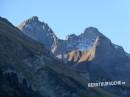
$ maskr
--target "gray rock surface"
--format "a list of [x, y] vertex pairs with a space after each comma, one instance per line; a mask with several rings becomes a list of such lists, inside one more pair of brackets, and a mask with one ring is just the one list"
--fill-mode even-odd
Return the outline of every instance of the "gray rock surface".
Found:
[[[119, 97], [115, 94], [110, 92], [104, 91], [104, 90], [100, 88], [92, 89], [87, 87], [88, 83], [88, 79], [87, 81], [83, 76], [85, 75], [75, 71], [72, 69], [68, 68], [65, 64], [61, 62], [53, 56], [51, 52], [38, 42], [34, 40], [33, 40], [24, 34], [18, 29], [12, 25], [5, 19], [6, 22], [3, 22], [4, 17], [3, 19], [2, 17], [2, 21], [0, 19], [0, 96], [3, 97], [47, 97], [45, 96], [54, 97]], [[32, 19], [37, 21], [37, 18]]]
[[33, 17], [23, 22], [18, 26], [19, 28], [20, 29], [27, 35], [33, 39], [36, 40], [41, 43], [44, 44], [45, 47], [49, 49], [51, 49], [57, 38], [56, 36], [48, 25], [47, 23], [41, 22], [39, 20], [37, 16], [33, 16]]
[[[22, 31], [27, 35], [33, 39], [38, 41], [41, 43], [53, 53], [55, 57], [59, 58], [61, 60], [66, 63], [69, 63], [66, 65], [70, 65], [70, 67], [79, 72], [84, 73], [83, 75], [87, 74], [86, 79], [89, 75], [89, 80], [92, 81], [96, 81], [115, 80], [120, 80], [125, 81], [129, 86], [130, 80], [130, 61], [129, 54], [126, 53], [122, 47], [112, 43], [111, 40], [106, 37], [106, 36], [99, 32], [97, 28], [93, 27], [86, 28], [84, 32], [79, 35], [72, 34], [67, 36], [66, 40], [64, 40], [57, 38], [53, 31], [51, 30], [48, 31], [49, 27], [44, 25], [45, 24], [44, 22], [40, 22], [37, 17], [33, 17], [19, 25], [18, 28]], [[94, 58], [90, 61], [87, 60], [90, 58], [85, 58], [86, 56], [91, 57], [88, 55], [92, 53], [95, 52], [94, 54]], [[93, 47], [98, 36], [99, 39], [97, 45], [95, 45], [95, 50], [94, 52], [92, 47]], [[73, 59], [73, 58], [77, 58], [76, 63]], [[70, 63], [70, 57], [73, 57], [71, 61]], [[71, 54], [71, 56], [69, 57], [67, 56]], [[82, 59], [84, 61], [79, 61]], [[78, 53], [79, 55], [76, 54]], [[28, 22], [29, 20], [29, 24]]]

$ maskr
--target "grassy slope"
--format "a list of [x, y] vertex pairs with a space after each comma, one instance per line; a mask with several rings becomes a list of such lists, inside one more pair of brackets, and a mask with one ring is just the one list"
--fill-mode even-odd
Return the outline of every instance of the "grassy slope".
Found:
[[[93, 97], [120, 97], [118, 96], [117, 96], [108, 92], [103, 90], [104, 89], [98, 88], [91, 88], [90, 90], [88, 87], [88, 81], [87, 80], [82, 78], [79, 73], [68, 68], [63, 65], [57, 63], [56, 65], [52, 64], [49, 63], [47, 66], [58, 73], [64, 75], [73, 79], [79, 83], [85, 88], [86, 88], [86, 92], [89, 90], [91, 93], [91, 90], [94, 94], [94, 92], [98, 95]], [[49, 58], [48, 61], [50, 61]]]

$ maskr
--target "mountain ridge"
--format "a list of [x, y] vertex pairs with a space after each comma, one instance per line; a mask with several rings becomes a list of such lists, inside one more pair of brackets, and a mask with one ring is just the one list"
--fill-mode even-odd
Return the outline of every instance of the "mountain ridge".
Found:
[[[38, 40], [40, 42], [44, 41], [43, 42], [43, 44], [47, 45], [44, 43], [49, 42], [46, 38], [46, 37], [50, 37], [52, 38], [51, 41], [52, 41], [51, 44], [49, 43], [51, 46], [49, 46], [49, 49], [57, 56], [64, 56], [62, 55], [57, 55], [59, 54], [70, 51], [75, 50], [80, 50], [84, 49], [82, 50], [86, 49], [84, 50], [90, 49], [93, 42], [92, 43], [91, 41], [93, 41], [97, 38], [95, 37], [102, 37], [102, 39], [104, 39], [110, 42], [112, 41], [106, 37], [106, 36], [99, 32], [97, 28], [93, 27], [89, 27], [84, 30], [84, 32], [79, 35], [72, 34], [68, 35], [66, 39], [65, 40], [63, 39], [59, 39], [55, 34], [53, 30], [50, 31], [53, 33], [53, 37], [51, 37], [51, 35], [44, 37], [43, 36], [45, 35], [40, 35], [42, 36], [40, 37], [45, 39], [41, 40], [38, 35], [34, 36], [35, 35], [29, 35], [28, 32], [29, 32], [28, 29], [24, 28], [25, 27], [20, 27], [20, 25], [17, 27], [24, 32], [26, 34], [33, 39]], [[32, 17], [27, 20], [25, 20], [30, 22], [29, 23], [33, 23], [34, 20], [36, 20], [36, 21], [41, 23], [41, 24], [45, 24], [44, 22], [40, 22], [37, 16], [34, 16]], [[45, 32], [49, 33], [49, 32], [43, 29], [41, 31], [37, 30], [39, 31], [29, 31], [32, 33], [39, 33], [37, 34], [45, 33]], [[115, 48], [118, 47], [116, 48], [121, 48], [120, 46], [116, 46], [115, 44]], [[47, 28], [51, 29], [48, 25]], [[26, 25], [26, 23], [25, 21], [25, 23], [24, 25]], [[43, 25], [41, 26], [45, 27]], [[32, 27], [35, 28], [37, 27]], [[27, 24], [28, 26], [28, 22]], [[36, 24], [35, 26], [37, 26]], [[30, 29], [32, 29], [31, 27]], [[90, 41], [90, 43], [88, 42]]]
[[[68, 67], [72, 68], [76, 71], [86, 74], [86, 78], [87, 78], [91, 81], [103, 81], [108, 79], [115, 80], [123, 80], [127, 83], [129, 84], [130, 82], [130, 77], [129, 73], [130, 65], [130, 60], [127, 54], [122, 47], [117, 45], [113, 44], [111, 40], [101, 33], [97, 28], [93, 27], [89, 27], [85, 29], [84, 32], [78, 35], [72, 34], [67, 37], [66, 40], [63, 40], [58, 38], [54, 38], [51, 40], [56, 40], [52, 42], [51, 51], [54, 55], [56, 57], [68, 65]], [[98, 36], [98, 40], [95, 47], [93, 48], [94, 43], [96, 40]], [[22, 28], [21, 30], [26, 34], [26, 29]], [[48, 41], [44, 40], [42, 41], [46, 41], [46, 42]]]
[[[70, 63], [66, 64], [55, 57], [56, 56], [52, 53], [50, 49], [46, 48], [50, 46], [45, 46], [40, 42], [36, 41], [27, 35], [25, 35], [25, 32], [21, 32], [20, 30], [13, 26], [13, 28], [8, 25], [5, 25], [5, 22], [0, 22], [0, 69], [2, 69], [3, 73], [8, 73], [10, 74], [13, 70], [13, 73], [16, 73], [20, 79], [19, 78], [20, 81], [23, 76], [26, 80], [28, 85], [31, 85], [32, 89], [38, 91], [43, 96], [52, 96], [56, 97], [59, 96], [80, 97], [119, 97], [117, 96], [125, 97], [123, 96], [129, 97], [129, 93], [127, 89], [123, 90], [121, 87], [115, 88], [117, 87], [108, 87], [108, 89], [100, 88], [88, 88], [88, 82], [95, 81], [95, 80], [100, 81], [102, 81], [102, 75], [108, 73], [108, 76], [111, 76], [111, 72], [110, 74], [109, 71], [105, 73], [102, 69], [99, 69], [103, 66], [108, 66], [108, 67], [103, 68], [109, 69], [109, 65], [111, 66], [115, 66], [116, 65], [103, 63], [104, 64], [96, 64], [101, 61], [102, 62], [101, 58], [103, 58], [101, 51], [105, 54], [109, 54], [106, 51], [109, 45], [109, 49], [113, 49], [109, 51], [114, 55], [113, 50], [114, 49], [110, 41], [111, 40], [109, 40], [102, 36], [99, 37], [99, 44], [97, 44], [95, 58], [90, 63], [82, 63], [78, 64], [76, 68], [76, 69], [80, 71], [78, 73], [74, 68], [69, 68]], [[119, 64], [119, 69], [122, 70], [128, 70], [127, 72], [129, 73], [129, 62], [128, 60], [128, 64], [124, 63], [122, 69], [122, 64]], [[87, 70], [87, 72], [83, 73], [81, 71], [83, 69], [82, 66], [86, 66], [85, 70]], [[121, 92], [120, 94], [118, 90], [125, 92], [126, 90], [126, 95]], [[122, 56], [121, 55], [121, 59], [124, 58], [127, 62], [127, 59]], [[126, 78], [130, 76], [128, 75], [127, 75], [123, 77]], [[61, 40], [60, 39], [61, 44], [65, 42]], [[106, 60], [108, 63], [111, 59], [107, 60], [107, 57]], [[69, 54], [71, 50], [69, 48]], [[85, 50], [81, 51], [84, 55], [83, 51]], [[90, 76], [88, 77], [88, 79], [86, 75]], [[0, 87], [0, 89], [2, 89], [3, 90], [4, 89]], [[84, 38], [84, 34], [82, 37]], [[107, 47], [105, 46], [103, 45], [107, 45]], [[121, 73], [123, 72], [125, 71], [121, 71]], [[70, 65], [73, 65], [73, 61], [72, 64]], [[114, 77], [117, 76], [116, 74]], [[103, 78], [107, 77], [104, 76]], [[124, 88], [126, 87], [121, 86]], [[96, 39], [96, 37], [93, 38]], [[80, 66], [82, 67], [77, 67]], [[121, 76], [120, 72], [119, 73]]]
[[[10, 25], [6, 24], [7, 22], [0, 21], [0, 73], [0, 96], [5, 97], [30, 97], [28, 96], [35, 97], [41, 97], [50, 96], [55, 97], [60, 96], [79, 97], [81, 96], [88, 97], [96, 95], [98, 97], [104, 97], [105, 94], [109, 97], [115, 97], [115, 95], [101, 89], [97, 89], [93, 90], [87, 88], [87, 81], [82, 78], [78, 73], [68, 68], [59, 61], [52, 56], [50, 51], [46, 49], [43, 45], [38, 42], [33, 40], [27, 36], [22, 32], [14, 26], [13, 27]], [[95, 92], [93, 91], [97, 91], [97, 93]]]

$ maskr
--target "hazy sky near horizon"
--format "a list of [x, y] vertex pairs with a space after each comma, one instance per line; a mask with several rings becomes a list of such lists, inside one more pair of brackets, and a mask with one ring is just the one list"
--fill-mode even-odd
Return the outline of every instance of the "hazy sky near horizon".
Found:
[[83, 32], [86, 27], [94, 26], [94, 27], [98, 28], [101, 33], [102, 33], [112, 40], [113, 43], [123, 46], [126, 51], [130, 53], [130, 43], [129, 45], [130, 39], [130, 0], [0, 0], [0, 16], [7, 18], [10, 21], [16, 26], [24, 20], [25, 20], [33, 16], [38, 16], [40, 20], [46, 22], [53, 30], [59, 38], [64, 38], [67, 36], [66, 35], [74, 33], [78, 35], [79, 34]]

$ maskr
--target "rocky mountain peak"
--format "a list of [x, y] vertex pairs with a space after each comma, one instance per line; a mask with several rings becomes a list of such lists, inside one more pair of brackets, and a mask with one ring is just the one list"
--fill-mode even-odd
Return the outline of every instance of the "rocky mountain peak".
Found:
[[89, 27], [87, 28], [86, 28], [82, 34], [81, 35], [81, 36], [88, 37], [92, 37], [103, 36], [103, 34], [99, 32], [99, 30], [97, 28], [93, 27]]
[[38, 26], [42, 25], [40, 26], [46, 26], [46, 28], [49, 28], [48, 24], [44, 22], [39, 20], [39, 17], [35, 16], [33, 16], [28, 19], [24, 21], [19, 25], [18, 26], [19, 28], [22, 24], [23, 26], [28, 25], [32, 25], [33, 27], [34, 24]]
[[93, 27], [87, 27], [84, 32], [84, 33], [88, 32], [91, 33], [95, 32], [99, 32], [97, 28]]
[[37, 16], [34, 16], [32, 17], [27, 20], [26, 19], [26, 23], [36, 22], [40, 22]]
[[32, 16], [32, 18], [31, 19], [35, 21], [38, 21], [38, 17], [36, 16]]
[[[111, 54], [113, 54], [113, 60], [115, 57], [119, 57], [119, 53], [122, 57], [124, 54], [124, 53], [123, 49], [119, 49], [119, 45], [118, 48], [113, 44], [110, 39], [109, 39], [104, 35], [101, 33], [100, 32], [97, 28], [93, 27], [89, 27], [84, 30], [84, 32], [79, 35], [75, 35], [75, 34], [68, 35], [66, 40], [58, 39], [54, 33], [51, 29], [46, 23], [39, 21], [38, 17], [34, 16], [29, 19], [25, 21], [28, 21], [21, 27], [19, 27], [25, 34], [29, 36], [33, 39], [36, 40], [41, 43], [47, 48], [52, 51], [53, 54], [60, 59], [66, 60], [67, 59], [67, 55], [71, 52], [75, 51], [88, 52], [86, 56], [90, 56], [92, 52], [93, 57], [94, 55], [95, 57], [95, 62], [102, 63], [103, 61], [103, 60], [107, 59], [108, 61], [106, 61], [107, 63], [110, 61], [108, 60], [112, 60]], [[96, 45], [93, 44], [96, 42]], [[97, 42], [95, 41], [98, 40]], [[93, 47], [94, 46], [96, 47]], [[100, 59], [100, 62], [99, 61]]]
[[[74, 97], [114, 97], [129, 97], [130, 93], [129, 94], [130, 86], [129, 88], [130, 78], [130, 55], [124, 52], [123, 48], [117, 45], [112, 43], [109, 39], [102, 34], [94, 27], [90, 27], [85, 29], [84, 33], [77, 35], [73, 34], [68, 36], [67, 40], [58, 39], [54, 33], [51, 29], [46, 23], [42, 22], [35, 16], [21, 23], [19, 27], [20, 30], [13, 26], [10, 26], [9, 22], [6, 19], [0, 18], [0, 66], [0, 76], [2, 80], [0, 80], [0, 89], [3, 95], [0, 94], [3, 97], [17, 96], [24, 97], [19, 95], [20, 90], [21, 94], [27, 97], [40, 97], [33, 94], [26, 96], [27, 91], [28, 87], [32, 90], [33, 89], [38, 92], [45, 97], [46, 96], [52, 96], [56, 97], [58, 96], [63, 97], [61, 96]], [[102, 82], [107, 81], [122, 81], [126, 83], [126, 85], [122, 86], [115, 87], [101, 88], [96, 87], [96, 89], [88, 89], [88, 82]], [[51, 50], [54, 55], [53, 57], [50, 51], [44, 48], [43, 45], [47, 48]], [[23, 84], [21, 85], [18, 84], [20, 78], [21, 83], [23, 79]], [[63, 60], [62, 62], [55, 58], [56, 57]], [[21, 29], [24, 33], [24, 34], [20, 31]], [[26, 90], [24, 91], [21, 92], [21, 90]], [[6, 96], [5, 94], [10, 94]], [[31, 37], [32, 39], [28, 38]]]
[[47, 23], [43, 22], [40, 21], [37, 16], [34, 16], [30, 18], [25, 21], [18, 26], [18, 28], [24, 32], [24, 34], [28, 35], [28, 36], [37, 41], [43, 44], [44, 44], [45, 47], [49, 49], [51, 49], [51, 45], [52, 46], [54, 41], [55, 41], [57, 37], [56, 36], [53, 32], [51, 28], [49, 27]]

